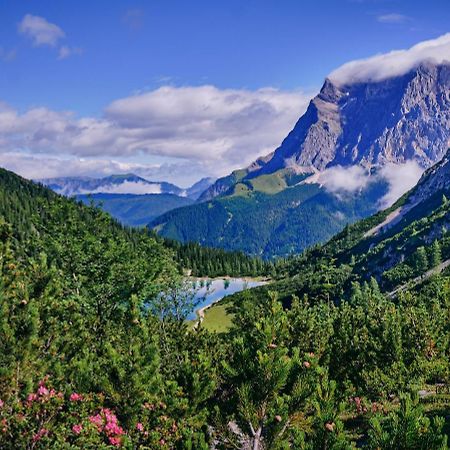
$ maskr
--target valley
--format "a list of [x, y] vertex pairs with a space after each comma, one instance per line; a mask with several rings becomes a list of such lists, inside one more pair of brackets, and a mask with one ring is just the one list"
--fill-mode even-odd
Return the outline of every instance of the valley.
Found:
[[450, 33], [435, 35], [449, 25], [450, 11], [442, 2], [292, 2], [107, 2], [80, 2], [52, 5], [48, 2], [0, 2], [0, 282], [0, 450], [450, 450]]

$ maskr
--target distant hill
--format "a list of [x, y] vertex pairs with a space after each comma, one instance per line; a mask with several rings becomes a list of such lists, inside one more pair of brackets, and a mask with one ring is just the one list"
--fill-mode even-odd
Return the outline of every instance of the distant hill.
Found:
[[93, 203], [105, 211], [125, 225], [138, 227], [147, 225], [150, 221], [170, 210], [183, 206], [191, 205], [194, 201], [187, 197], [182, 197], [172, 194], [145, 194], [141, 195], [127, 194], [108, 194], [101, 193], [97, 194], [91, 194], [77, 195], [76, 198], [87, 204]]
[[193, 204], [201, 194], [205, 190], [215, 181], [211, 178], [203, 178], [187, 189], [183, 189], [167, 182], [155, 182], [147, 180], [134, 174], [124, 174], [122, 175], [113, 175], [102, 178], [78, 177], [69, 177], [53, 178], [37, 180], [57, 193], [69, 197], [74, 196], [88, 205], [92, 200], [95, 205], [99, 206], [123, 224], [130, 226], [144, 226], [157, 217], [173, 209]]
[[69, 196], [84, 195], [82, 194], [113, 193], [118, 194], [122, 193], [129, 194], [156, 194], [165, 193], [181, 195], [184, 190], [170, 183], [162, 182], [155, 182], [147, 180], [134, 174], [123, 174], [119, 175], [113, 175], [102, 178], [80, 177], [68, 177], [52, 178], [35, 180], [49, 187], [56, 192], [62, 195]]

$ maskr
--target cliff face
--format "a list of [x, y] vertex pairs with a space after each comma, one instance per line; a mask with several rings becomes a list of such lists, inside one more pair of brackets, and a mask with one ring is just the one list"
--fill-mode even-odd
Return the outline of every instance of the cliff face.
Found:
[[[416, 160], [424, 169], [442, 159], [450, 140], [450, 64], [434, 64], [426, 62], [404, 75], [376, 82], [369, 82], [340, 85], [327, 78], [320, 92], [311, 102], [306, 112], [298, 121], [293, 129], [273, 154], [259, 160], [256, 165], [248, 169], [247, 177], [253, 178], [262, 174], [269, 174], [281, 169], [291, 167], [298, 171], [305, 172], [321, 171], [333, 165], [351, 166], [360, 165], [366, 168], [393, 163], [398, 164], [410, 160]], [[218, 189], [222, 178], [204, 196], [210, 198], [223, 193], [224, 189]]]

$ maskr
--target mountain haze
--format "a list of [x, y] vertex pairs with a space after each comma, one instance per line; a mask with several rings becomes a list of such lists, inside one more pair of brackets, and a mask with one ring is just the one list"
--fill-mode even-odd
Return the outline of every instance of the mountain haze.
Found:
[[150, 221], [162, 214], [178, 207], [189, 205], [195, 202], [204, 190], [208, 188], [214, 181], [212, 178], [203, 178], [187, 189], [183, 189], [170, 183], [164, 182], [154, 182], [133, 174], [121, 174], [101, 178], [79, 177], [63, 177], [37, 180], [59, 194], [70, 197], [74, 196], [86, 204], [94, 203], [110, 214], [124, 225], [131, 226], [144, 226]]

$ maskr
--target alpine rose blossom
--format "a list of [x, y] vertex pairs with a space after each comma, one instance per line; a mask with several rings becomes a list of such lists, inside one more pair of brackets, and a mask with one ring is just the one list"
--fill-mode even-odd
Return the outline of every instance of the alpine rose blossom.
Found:
[[78, 401], [82, 401], [83, 400], [83, 396], [80, 394], [74, 392], [74, 393], [71, 394], [69, 400], [70, 398], [70, 401], [74, 402]]
[[38, 394], [41, 396], [45, 396], [49, 395], [49, 392], [47, 388], [43, 385], [39, 386], [38, 390]]
[[82, 424], [77, 424], [72, 427], [72, 431], [76, 434], [80, 434], [83, 429], [83, 428]]
[[47, 435], [49, 432], [49, 430], [45, 428], [41, 428], [38, 432], [38, 433], [33, 436], [33, 442], [35, 442], [39, 441], [42, 437]]
[[136, 424], [136, 429], [141, 432], [144, 430], [143, 424], [139, 422], [139, 423]]
[[111, 445], [118, 447], [122, 446], [121, 445], [121, 439], [117, 437], [109, 437], [109, 441]]

